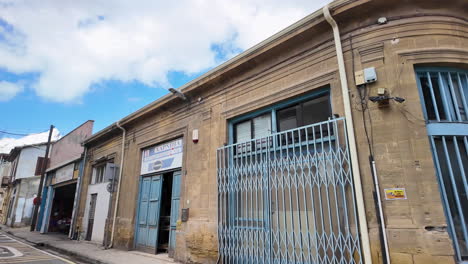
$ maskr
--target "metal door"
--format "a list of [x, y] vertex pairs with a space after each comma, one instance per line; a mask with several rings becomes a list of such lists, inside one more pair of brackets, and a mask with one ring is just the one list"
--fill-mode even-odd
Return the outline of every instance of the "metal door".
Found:
[[49, 232], [48, 231], [52, 207], [55, 194], [55, 190], [52, 186], [48, 186], [50, 187], [47, 187], [47, 194], [45, 197], [47, 198], [45, 202], [44, 212], [43, 215], [43, 219], [40, 232], [43, 233]]
[[363, 262], [360, 245], [354, 191], [344, 118], [338, 118], [270, 135], [270, 136], [230, 145], [218, 149], [217, 157], [218, 191], [218, 226], [220, 263], [326, 263], [357, 264]]
[[91, 241], [90, 240], [92, 239], [92, 235], [94, 222], [95, 214], [97, 199], [97, 194], [91, 194], [91, 197], [89, 210], [88, 223], [87, 232], [85, 240]]
[[140, 189], [139, 212], [137, 230], [137, 242], [136, 244], [137, 248], [149, 251], [155, 253], [157, 243], [160, 208], [160, 204], [162, 183], [162, 176], [160, 175], [143, 177], [141, 182]]
[[454, 242], [454, 247], [458, 261], [468, 260], [468, 186], [468, 105], [468, 71], [445, 68], [417, 68], [416, 75], [421, 97], [423, 110], [437, 174], [441, 193], [450, 233]]
[[171, 207], [170, 224], [169, 247], [169, 256], [172, 257], [174, 256], [175, 244], [175, 238], [176, 233], [177, 223], [179, 212], [180, 193], [181, 175], [181, 171], [177, 171], [173, 173], [172, 191], [171, 198]]

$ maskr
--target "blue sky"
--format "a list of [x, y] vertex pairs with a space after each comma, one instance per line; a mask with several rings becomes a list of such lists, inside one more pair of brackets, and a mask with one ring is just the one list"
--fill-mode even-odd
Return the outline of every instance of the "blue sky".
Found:
[[89, 119], [95, 120], [94, 133], [164, 95], [169, 87], [179, 87], [244, 50], [250, 47], [326, 4], [328, 0], [311, 1], [307, 0], [261, 0], [215, 1], [186, 0], [173, 2], [144, 0], [132, 1], [103, 1], [85, 0], [76, 2], [45, 0], [40, 2], [32, 0], [0, 0], [0, 110], [2, 114], [0, 121], [0, 130], [21, 133], [43, 132], [53, 123], [64, 134]]
[[[167, 93], [166, 89], [149, 87], [137, 81], [129, 82], [111, 81], [107, 81], [94, 86], [94, 91], [84, 95], [80, 103], [72, 103], [51, 102], [40, 97], [28, 89], [7, 102], [0, 102], [0, 112], [5, 113], [14, 113], [13, 115], [9, 114], [2, 115], [0, 126], [0, 130], [23, 133], [42, 132], [48, 129], [49, 125], [53, 124], [58, 128], [62, 135], [70, 131], [87, 120], [95, 120], [94, 129], [95, 133], [108, 125], [133, 112]], [[178, 87], [197, 77], [198, 74], [188, 75], [178, 72], [170, 72], [168, 76], [171, 83], [174, 87]], [[0, 69], [0, 78], [15, 81], [19, 79], [6, 73], [4, 69]], [[33, 75], [23, 76], [19, 80], [34, 79]]]

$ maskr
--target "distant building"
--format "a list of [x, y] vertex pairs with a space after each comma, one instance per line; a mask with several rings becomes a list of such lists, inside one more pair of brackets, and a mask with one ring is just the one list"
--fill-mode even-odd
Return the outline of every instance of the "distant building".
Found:
[[8, 206], [6, 214], [6, 225], [14, 227], [20, 227], [30, 225], [31, 223], [33, 211], [33, 200], [37, 195], [40, 179], [41, 169], [45, 160], [46, 143], [40, 143], [16, 147], [10, 151], [8, 160], [11, 162], [11, 181], [8, 192], [9, 192]]
[[0, 179], [1, 183], [0, 190], [0, 223], [2, 223], [3, 224], [6, 219], [5, 217], [8, 203], [9, 197], [8, 187], [11, 181], [11, 164], [8, 160], [8, 154], [0, 154]]

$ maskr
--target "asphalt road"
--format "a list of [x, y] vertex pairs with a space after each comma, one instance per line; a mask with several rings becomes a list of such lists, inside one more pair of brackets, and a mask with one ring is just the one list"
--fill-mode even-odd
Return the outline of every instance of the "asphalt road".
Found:
[[77, 263], [63, 258], [59, 256], [36, 248], [23, 242], [17, 240], [7, 235], [3, 232], [0, 232], [0, 264], [6, 263], [11, 264], [75, 264]]

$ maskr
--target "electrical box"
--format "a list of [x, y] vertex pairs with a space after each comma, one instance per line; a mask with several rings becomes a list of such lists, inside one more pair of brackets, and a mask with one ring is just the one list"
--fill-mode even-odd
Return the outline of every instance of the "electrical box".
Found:
[[365, 84], [364, 77], [364, 73], [361, 69], [361, 71], [356, 71], [355, 74], [355, 79], [356, 85], [360, 85]]
[[369, 83], [373, 83], [373, 82], [377, 81], [377, 76], [376, 71], [374, 67], [370, 67], [360, 71], [355, 72], [355, 77], [356, 85], [361, 85]]
[[183, 222], [187, 222], [189, 217], [189, 208], [184, 208], [180, 211], [182, 211], [181, 217], [181, 221]]
[[377, 89], [377, 93], [379, 96], [383, 96], [387, 94], [387, 92], [385, 88], [379, 88]]
[[364, 79], [365, 83], [371, 83], [377, 81], [377, 76], [376, 71], [374, 67], [370, 67], [372, 68], [368, 68], [364, 69]]

